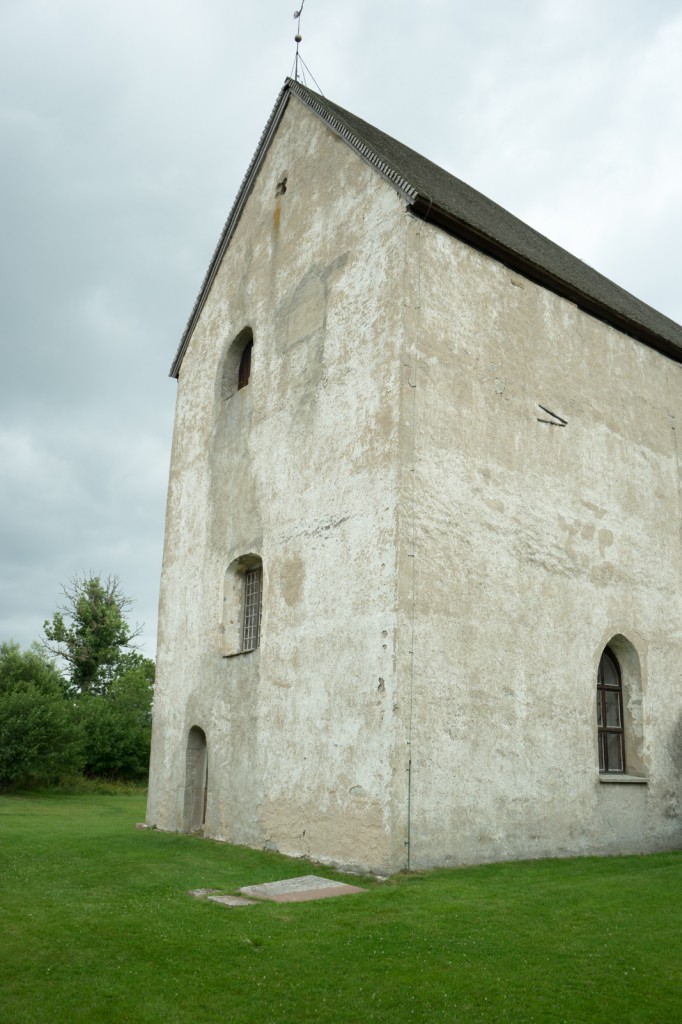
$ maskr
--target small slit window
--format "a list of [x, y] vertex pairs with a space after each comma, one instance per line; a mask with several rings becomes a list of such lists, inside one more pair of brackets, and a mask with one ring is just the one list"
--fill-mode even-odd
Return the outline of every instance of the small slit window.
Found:
[[597, 693], [597, 714], [599, 761], [599, 771], [605, 773], [625, 773], [625, 753], [622, 682], [619, 663], [608, 646], [604, 649], [599, 663]]

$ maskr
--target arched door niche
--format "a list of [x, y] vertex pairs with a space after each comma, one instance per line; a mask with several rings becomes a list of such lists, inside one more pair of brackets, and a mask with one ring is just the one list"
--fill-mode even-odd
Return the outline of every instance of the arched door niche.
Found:
[[186, 754], [186, 774], [184, 808], [184, 829], [188, 832], [194, 832], [199, 831], [203, 828], [205, 821], [208, 784], [208, 761], [206, 735], [201, 728], [194, 726], [189, 730]]

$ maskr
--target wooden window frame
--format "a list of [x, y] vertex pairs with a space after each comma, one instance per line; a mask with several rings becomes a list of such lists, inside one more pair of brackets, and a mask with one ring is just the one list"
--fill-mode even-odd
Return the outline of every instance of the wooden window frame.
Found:
[[238, 383], [237, 390], [241, 390], [248, 385], [250, 379], [251, 365], [251, 359], [253, 347], [253, 340], [250, 340], [246, 345], [241, 355], [238, 372]]
[[220, 402], [229, 402], [238, 391], [246, 388], [250, 381], [254, 340], [252, 328], [247, 325], [233, 338], [224, 352], [217, 377], [217, 397]]
[[[599, 753], [599, 771], [603, 774], [624, 774], [626, 770], [625, 747], [625, 736], [621, 671], [619, 663], [613, 651], [607, 646], [602, 653], [598, 667], [597, 700], [598, 747]], [[605, 667], [607, 663], [612, 667], [616, 683], [607, 680]], [[613, 721], [615, 709], [617, 713], [617, 722]], [[616, 697], [615, 703], [612, 696]]]

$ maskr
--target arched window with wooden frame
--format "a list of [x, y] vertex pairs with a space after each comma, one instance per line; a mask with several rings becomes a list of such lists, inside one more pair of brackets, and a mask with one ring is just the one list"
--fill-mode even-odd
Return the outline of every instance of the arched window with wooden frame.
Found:
[[219, 367], [218, 378], [219, 397], [222, 402], [228, 401], [239, 391], [247, 387], [250, 382], [254, 339], [252, 328], [246, 325], [229, 344], [226, 349]]
[[605, 773], [625, 773], [625, 749], [622, 680], [619, 663], [608, 645], [601, 654], [598, 670], [597, 695], [597, 716], [599, 759], [599, 771]]
[[242, 353], [239, 365], [238, 376], [238, 390], [240, 390], [248, 385], [250, 377], [251, 367], [251, 357], [253, 346], [253, 340], [249, 340]]

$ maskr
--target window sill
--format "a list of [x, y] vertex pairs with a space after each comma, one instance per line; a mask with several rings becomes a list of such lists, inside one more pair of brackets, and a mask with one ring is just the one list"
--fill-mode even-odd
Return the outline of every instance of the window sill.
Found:
[[599, 773], [599, 782], [608, 784], [612, 783], [619, 784], [624, 784], [645, 785], [649, 783], [647, 778], [620, 773]]
[[222, 654], [221, 657], [223, 659], [228, 659], [232, 658], [256, 653], [259, 649], [259, 647], [245, 650], [241, 650]]

